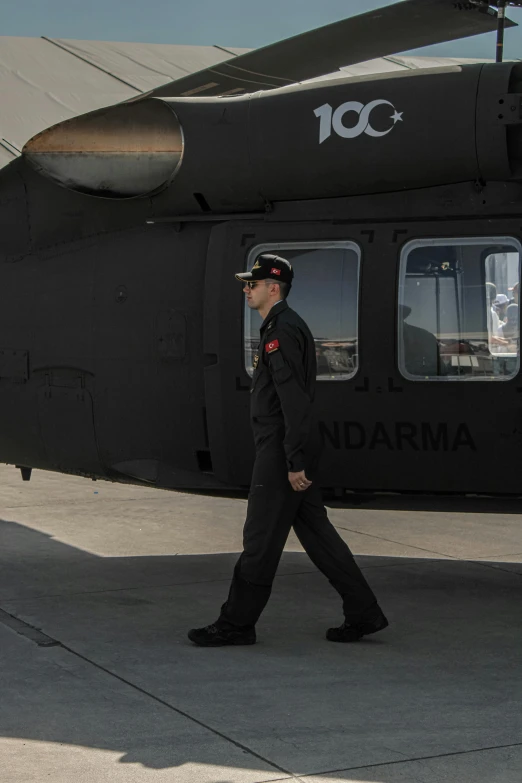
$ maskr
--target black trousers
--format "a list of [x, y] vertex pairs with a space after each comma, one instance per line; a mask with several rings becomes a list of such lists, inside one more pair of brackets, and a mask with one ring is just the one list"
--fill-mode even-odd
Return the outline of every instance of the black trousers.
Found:
[[[243, 551], [236, 564], [227, 601], [222, 607], [218, 624], [246, 627], [254, 627], [270, 596], [273, 581], [289, 532], [292, 527], [306, 552], [318, 569], [326, 576], [342, 598], [345, 617], [349, 622], [357, 621], [369, 607], [376, 603], [376, 598], [357, 565], [349, 548], [330, 522], [323, 504], [319, 487], [314, 482], [305, 492], [295, 492], [290, 485], [283, 446], [284, 426], [280, 424], [256, 424], [254, 428], [256, 453], [243, 536]], [[316, 443], [315, 454], [307, 455], [307, 477], [312, 481], [319, 454]]]

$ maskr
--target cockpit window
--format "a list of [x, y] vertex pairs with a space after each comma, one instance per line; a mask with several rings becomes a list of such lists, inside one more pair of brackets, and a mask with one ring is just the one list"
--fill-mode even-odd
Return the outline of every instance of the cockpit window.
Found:
[[[360, 249], [354, 242], [305, 242], [301, 243], [275, 243], [259, 245], [250, 251], [246, 260], [246, 269], [251, 269], [258, 254], [265, 252], [273, 252], [287, 259], [292, 264], [295, 275], [288, 302], [307, 323], [314, 337], [317, 361], [317, 380], [348, 380], [356, 374], [358, 366], [358, 313]], [[251, 310], [245, 302], [244, 333], [244, 359], [247, 372], [253, 375], [253, 361], [259, 342], [260, 315], [255, 311]]]
[[497, 238], [416, 240], [405, 245], [401, 255], [398, 312], [399, 367], [403, 376], [411, 380], [508, 380], [518, 373], [520, 363], [518, 297], [520, 274], [520, 244], [514, 238]]

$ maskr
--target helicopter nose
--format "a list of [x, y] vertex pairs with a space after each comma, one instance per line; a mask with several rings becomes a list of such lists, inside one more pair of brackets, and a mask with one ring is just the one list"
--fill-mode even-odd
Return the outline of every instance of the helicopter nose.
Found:
[[158, 99], [150, 98], [100, 109], [60, 123], [36, 135], [25, 144], [21, 153], [37, 170], [68, 189], [106, 198], [128, 198], [146, 195], [170, 184], [180, 165], [183, 153], [183, 134], [178, 118], [170, 106]]

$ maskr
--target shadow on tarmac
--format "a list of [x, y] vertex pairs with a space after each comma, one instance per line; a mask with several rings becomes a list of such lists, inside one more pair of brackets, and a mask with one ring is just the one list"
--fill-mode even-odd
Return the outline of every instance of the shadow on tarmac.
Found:
[[227, 780], [214, 776], [211, 783], [235, 783], [240, 770], [258, 770], [251, 782], [377, 764], [519, 742], [522, 723], [519, 700], [522, 684], [520, 610], [521, 575], [510, 564], [370, 556], [357, 557], [392, 623], [387, 632], [352, 646], [325, 643], [324, 628], [340, 620], [339, 603], [327, 582], [302, 553], [285, 553], [270, 603], [258, 627], [260, 643], [254, 647], [207, 650], [193, 647], [186, 639], [186, 629], [213, 621], [226, 592], [236, 554], [106, 558], [82, 551], [15, 522], [0, 521], [0, 608], [60, 643], [47, 649], [27, 640], [8, 646], [0, 674], [2, 701], [0, 736], [119, 752], [121, 761], [159, 770], [193, 764], [221, 765], [237, 771]]

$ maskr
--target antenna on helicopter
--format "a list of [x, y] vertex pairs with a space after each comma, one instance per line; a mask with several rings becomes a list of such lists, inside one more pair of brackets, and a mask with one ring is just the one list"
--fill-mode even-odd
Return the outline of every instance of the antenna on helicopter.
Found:
[[497, 0], [497, 8], [498, 12], [497, 21], [497, 32], [496, 55], [496, 62], [500, 64], [503, 60], [504, 32], [505, 22], [505, 14], [506, 0]]
[[504, 33], [506, 22], [506, 6], [515, 6], [522, 7], [522, 0], [495, 0], [491, 3], [490, 0], [471, 0], [471, 3], [467, 5], [457, 2], [454, 6], [460, 9], [475, 6], [484, 13], [492, 16], [497, 15], [497, 30], [496, 53], [495, 63], [503, 63]]
[[493, 6], [497, 8], [497, 30], [496, 53], [496, 63], [503, 63], [504, 34], [506, 19], [506, 5], [522, 7], [522, 0], [496, 0], [492, 3], [487, 0], [473, 0], [473, 4], [482, 8], [486, 13], [491, 14], [495, 13]]
[[506, 20], [506, 6], [522, 7], [522, 0], [496, 0], [495, 4], [498, 12], [497, 17], [498, 22], [497, 25], [496, 62], [503, 62], [503, 54], [504, 32]]

